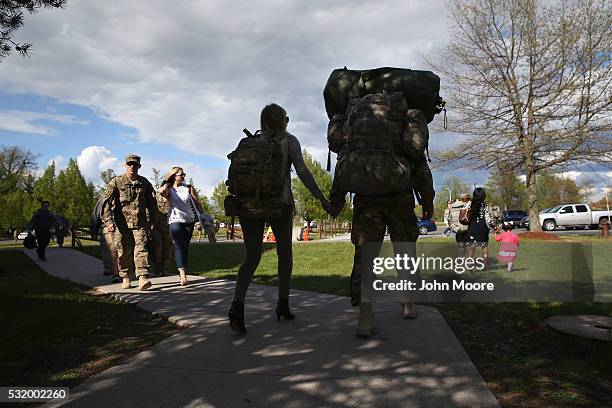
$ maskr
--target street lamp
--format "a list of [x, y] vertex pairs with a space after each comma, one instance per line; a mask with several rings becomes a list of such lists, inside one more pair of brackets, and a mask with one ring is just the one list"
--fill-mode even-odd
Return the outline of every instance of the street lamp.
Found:
[[449, 201], [453, 202], [452, 201], [452, 192], [450, 188], [446, 187], [441, 187], [443, 188], [447, 190], [448, 190], [449, 194]]

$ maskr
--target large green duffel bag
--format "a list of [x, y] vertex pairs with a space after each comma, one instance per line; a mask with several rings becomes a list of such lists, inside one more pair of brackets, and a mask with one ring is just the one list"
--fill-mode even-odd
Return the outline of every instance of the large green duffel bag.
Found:
[[350, 70], [345, 67], [332, 71], [323, 92], [326, 110], [330, 121], [335, 114], [344, 114], [348, 106], [349, 100], [358, 97], [362, 97], [369, 94], [387, 92], [403, 92], [410, 109], [418, 109], [424, 113], [429, 124], [433, 119], [434, 115], [442, 111], [445, 103], [439, 95], [440, 85], [440, 78], [431, 71], [422, 71], [399, 68], [386, 67], [369, 70]]

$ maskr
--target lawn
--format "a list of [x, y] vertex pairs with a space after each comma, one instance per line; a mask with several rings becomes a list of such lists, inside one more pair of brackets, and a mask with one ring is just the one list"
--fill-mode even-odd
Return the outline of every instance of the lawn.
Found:
[[4, 386], [54, 386], [73, 387], [88, 377], [107, 368], [116, 365], [178, 331], [177, 327], [134, 306], [118, 302], [105, 295], [99, 295], [75, 284], [46, 274], [21, 251], [13, 249], [0, 249], [0, 361], [0, 383]]
[[[435, 303], [448, 322], [496, 396], [504, 407], [612, 406], [612, 347], [610, 343], [586, 340], [559, 335], [545, 328], [541, 321], [552, 315], [570, 313], [587, 313], [612, 315], [612, 303], [553, 303], [549, 302], [481, 303]], [[609, 278], [609, 255], [612, 251], [612, 242], [564, 242], [525, 241], [521, 246], [516, 272], [508, 278], [502, 266], [492, 259], [491, 270], [481, 273], [489, 277], [494, 275], [519, 282], [526, 286], [531, 284], [530, 279], [554, 279], [556, 270], [563, 270], [571, 260], [572, 251], [589, 254], [579, 261], [593, 271], [593, 280]], [[294, 258], [292, 288], [348, 296], [348, 283], [353, 257], [353, 246], [347, 242], [332, 243], [298, 243], [293, 246]], [[216, 278], [234, 279], [244, 254], [242, 243], [191, 245], [189, 272]], [[273, 244], [265, 244], [261, 263], [254, 277], [254, 283], [276, 285], [276, 258]], [[427, 239], [424, 248], [436, 247], [448, 241], [444, 239]], [[82, 250], [99, 257], [98, 247], [87, 247]], [[498, 248], [496, 243], [491, 243], [492, 258]], [[528, 269], [542, 273], [527, 273]]]

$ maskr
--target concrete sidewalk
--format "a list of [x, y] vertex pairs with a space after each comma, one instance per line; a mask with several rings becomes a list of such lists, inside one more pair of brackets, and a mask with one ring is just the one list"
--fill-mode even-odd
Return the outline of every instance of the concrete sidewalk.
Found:
[[[191, 286], [180, 288], [177, 277], [155, 278], [153, 290], [143, 293], [136, 289], [122, 290], [119, 285], [108, 285], [109, 278], [102, 275], [102, 263], [96, 259], [74, 250], [50, 248], [45, 262], [38, 262], [34, 251], [24, 251], [48, 273], [93, 287], [128, 301], [137, 302], [143, 308], [190, 327], [135, 356], [128, 362], [95, 375], [71, 391], [70, 400], [62, 405], [73, 407], [369, 407], [497, 407], [497, 402], [455, 336], [436, 309], [420, 306], [417, 320], [402, 320], [399, 304], [376, 304], [377, 334], [367, 341], [354, 336], [356, 313], [346, 298], [293, 290], [290, 302], [297, 320], [277, 322], [273, 312], [276, 300], [276, 288], [252, 284], [247, 298], [246, 319], [248, 333], [245, 337], [234, 334], [228, 328], [227, 313], [233, 294], [233, 282], [191, 276]], [[49, 407], [63, 404], [49, 403]]]

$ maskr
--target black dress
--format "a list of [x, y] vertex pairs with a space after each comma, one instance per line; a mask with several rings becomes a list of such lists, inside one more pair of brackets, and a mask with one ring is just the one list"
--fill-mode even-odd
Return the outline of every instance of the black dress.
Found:
[[487, 246], [489, 239], [489, 229], [490, 217], [488, 213], [488, 206], [484, 203], [482, 203], [479, 209], [472, 209], [472, 211], [477, 211], [471, 219], [468, 227], [469, 243], [472, 245]]

